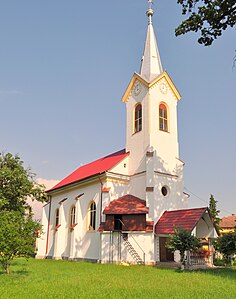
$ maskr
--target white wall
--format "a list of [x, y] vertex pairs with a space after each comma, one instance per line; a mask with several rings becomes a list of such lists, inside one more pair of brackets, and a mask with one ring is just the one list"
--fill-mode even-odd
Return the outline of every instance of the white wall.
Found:
[[[121, 236], [117, 233], [110, 234], [110, 232], [105, 232], [101, 234], [101, 262], [106, 263], [111, 262], [118, 263], [123, 261], [128, 263], [135, 264], [136, 262], [127, 249], [124, 243], [126, 243]], [[143, 260], [143, 250], [145, 253], [145, 263], [150, 264], [155, 264], [154, 249], [154, 236], [152, 233], [138, 232], [128, 233], [128, 240], [135, 250]]]
[[[142, 90], [140, 94], [136, 96], [132, 90], [131, 94], [126, 103], [126, 118], [127, 122], [126, 137], [126, 147], [127, 151], [130, 151], [130, 174], [131, 174], [145, 170], [145, 155], [147, 150], [152, 146], [156, 150], [161, 163], [168, 172], [172, 172], [176, 166], [176, 160], [179, 156], [177, 121], [177, 100], [169, 85], [165, 78], [163, 78], [148, 90], [147, 87], [141, 84]], [[169, 122], [168, 127], [168, 132], [159, 131], [159, 106], [163, 101], [168, 106], [168, 118]], [[137, 103], [142, 103], [142, 131], [134, 134], [134, 109]], [[160, 90], [160, 86], [164, 81], [168, 87], [165, 95]]]
[[47, 222], [49, 209], [49, 204], [46, 205], [44, 205], [44, 207], [42, 209], [42, 214], [41, 212], [42, 218], [41, 222], [42, 224], [42, 233], [40, 237], [40, 238], [37, 239], [36, 247], [37, 249], [37, 257], [39, 258], [43, 258], [45, 257], [46, 249], [47, 230], [47, 228], [48, 220]]
[[[99, 259], [99, 234], [97, 230], [100, 224], [100, 204], [101, 186], [99, 182], [86, 187], [78, 188], [74, 188], [68, 191], [58, 193], [52, 196], [51, 205], [51, 211], [48, 248], [48, 256], [56, 258], [76, 258]], [[93, 200], [96, 204], [96, 231], [88, 231], [88, 209], [89, 203]], [[69, 216], [71, 207], [74, 203], [76, 207], [76, 222], [77, 224], [72, 232], [70, 232], [69, 225]], [[55, 232], [55, 212], [58, 207], [60, 210], [60, 222], [61, 226]], [[38, 255], [39, 256], [45, 255], [45, 250], [40, 248]], [[43, 217], [43, 223], [44, 227], [47, 227], [47, 217]], [[77, 195], [84, 193], [77, 201], [75, 199]], [[58, 203], [65, 198], [68, 198], [62, 204]], [[48, 210], [43, 213], [48, 215]]]
[[[126, 104], [126, 150], [130, 152], [130, 157], [129, 170], [130, 174], [141, 172], [145, 170], [145, 153], [149, 144], [149, 135], [147, 130], [148, 126], [148, 91], [146, 87], [141, 83], [142, 88], [141, 93], [137, 96], [135, 96], [133, 91]], [[134, 133], [134, 110], [137, 103], [142, 103], [142, 131]]]

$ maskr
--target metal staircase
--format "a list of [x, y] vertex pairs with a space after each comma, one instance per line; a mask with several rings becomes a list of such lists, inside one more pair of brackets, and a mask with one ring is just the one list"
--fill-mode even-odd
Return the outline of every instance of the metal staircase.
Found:
[[119, 233], [121, 234], [123, 241], [124, 239], [124, 243], [123, 243], [125, 247], [129, 253], [136, 262], [136, 263], [141, 265], [145, 264], [145, 253], [144, 256], [144, 260], [142, 259], [131, 244], [128, 240], [126, 235], [128, 235], [121, 232]]
[[134, 248], [130, 243], [127, 238], [125, 238], [123, 233], [121, 233], [121, 235], [124, 241], [124, 243], [123, 243], [125, 247], [129, 253], [139, 266], [140, 265], [144, 265], [144, 262], [137, 252]]

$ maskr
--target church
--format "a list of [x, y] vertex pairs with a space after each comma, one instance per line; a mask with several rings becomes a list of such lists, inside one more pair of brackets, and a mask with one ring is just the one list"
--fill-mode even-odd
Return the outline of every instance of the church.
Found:
[[149, 5], [147, 12], [148, 25], [146, 39], [139, 73], [134, 73], [124, 93], [122, 101], [126, 107], [126, 148], [116, 152], [80, 167], [70, 174], [47, 192], [49, 201], [43, 208], [42, 215], [42, 221], [43, 233], [38, 240], [37, 258], [45, 258], [79, 260], [107, 263], [155, 264], [159, 262], [179, 262], [179, 252], [171, 253], [165, 246], [169, 236], [174, 233], [175, 227], [181, 227], [192, 232], [196, 236], [200, 238], [204, 244], [211, 248], [211, 240], [217, 236], [217, 232], [206, 207], [200, 208], [188, 209], [188, 195], [184, 191], [184, 163], [179, 157], [177, 117], [177, 106], [181, 97], [179, 92], [167, 72], [163, 70], [152, 22], [153, 14], [152, 1], [148, 1]]

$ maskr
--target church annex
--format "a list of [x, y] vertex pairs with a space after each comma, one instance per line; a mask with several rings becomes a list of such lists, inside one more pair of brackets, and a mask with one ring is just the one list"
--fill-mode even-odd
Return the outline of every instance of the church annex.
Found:
[[173, 234], [175, 226], [180, 226], [189, 230], [198, 237], [208, 242], [217, 235], [207, 208], [188, 209], [188, 195], [184, 192], [183, 177], [184, 163], [179, 158], [179, 153], [177, 119], [177, 106], [181, 96], [167, 72], [163, 70], [152, 23], [153, 12], [152, 7], [152, 1], [149, 1], [149, 7], [147, 11], [148, 27], [140, 73], [134, 73], [123, 96], [122, 100], [126, 109], [126, 148], [78, 168], [47, 192], [50, 202], [43, 207], [42, 223], [44, 233], [38, 241], [38, 247], [37, 258], [46, 258], [80, 260], [87, 260], [104, 263], [109, 262], [117, 263], [121, 262], [153, 264], [157, 262], [179, 260], [178, 253], [172, 254], [165, 247], [169, 234]]

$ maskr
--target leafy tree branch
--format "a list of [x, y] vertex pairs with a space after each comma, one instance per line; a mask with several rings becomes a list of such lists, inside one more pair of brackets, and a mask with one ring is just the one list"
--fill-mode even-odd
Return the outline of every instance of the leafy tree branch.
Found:
[[182, 6], [182, 15], [188, 15], [188, 18], [181, 23], [176, 29], [175, 32], [176, 36], [184, 34], [191, 31], [196, 32], [200, 32], [200, 37], [198, 38], [198, 42], [203, 45], [208, 46], [212, 44], [214, 40], [221, 36], [224, 30], [230, 27], [235, 27], [236, 23], [236, 0], [177, 0], [177, 3]]

